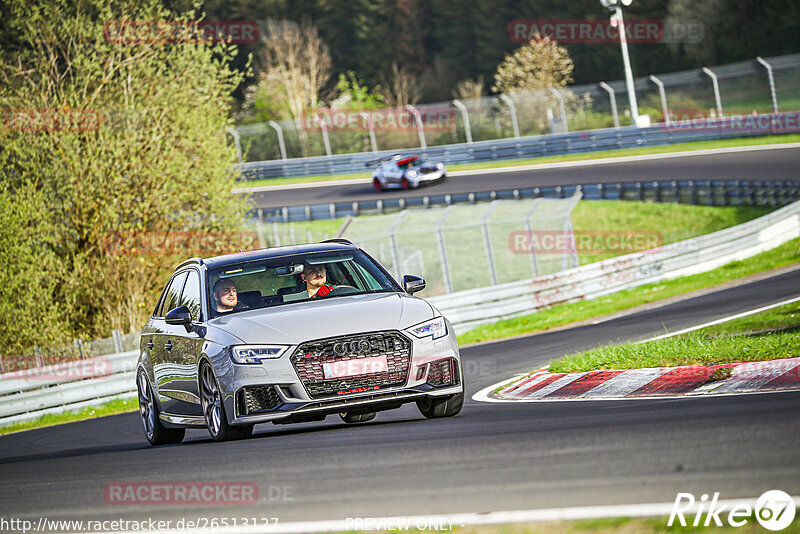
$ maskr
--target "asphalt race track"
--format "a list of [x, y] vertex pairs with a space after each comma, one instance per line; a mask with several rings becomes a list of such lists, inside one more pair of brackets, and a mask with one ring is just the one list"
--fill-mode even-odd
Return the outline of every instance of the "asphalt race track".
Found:
[[[310, 188], [274, 190], [252, 194], [253, 203], [259, 208], [277, 208], [286, 206], [374, 200], [380, 198], [421, 197], [427, 195], [438, 195], [573, 184], [662, 180], [764, 180], [767, 174], [770, 180], [795, 180], [800, 178], [800, 148], [783, 148], [768, 150], [754, 150], [721, 154], [689, 156], [567, 168], [531, 170], [452, 177], [444, 182], [409, 191], [396, 190], [379, 193], [373, 189], [370, 179], [371, 171], [365, 170], [363, 184], [349, 185], [329, 185]], [[765, 172], [767, 165], [770, 172]]]
[[[144, 439], [137, 413], [125, 414], [0, 437], [0, 516], [25, 518], [118, 519], [221, 517], [278, 517], [281, 522], [362, 517], [533, 509], [570, 506], [674, 502], [677, 492], [720, 493], [720, 499], [757, 497], [767, 490], [780, 489], [792, 495], [800, 494], [800, 391], [754, 395], [654, 400], [489, 404], [468, 400], [460, 416], [445, 420], [424, 420], [413, 405], [379, 415], [374, 422], [352, 428], [331, 417], [325, 422], [291, 426], [259, 425], [252, 440], [214, 444], [204, 430], [189, 431], [184, 445], [151, 448]], [[463, 352], [468, 394], [569, 352], [626, 339], [637, 339], [698, 324], [800, 295], [800, 269], [774, 277], [584, 327], [466, 348]], [[114, 481], [253, 481], [259, 486], [260, 502], [252, 506], [170, 506], [134, 507], [105, 504], [104, 487]]]

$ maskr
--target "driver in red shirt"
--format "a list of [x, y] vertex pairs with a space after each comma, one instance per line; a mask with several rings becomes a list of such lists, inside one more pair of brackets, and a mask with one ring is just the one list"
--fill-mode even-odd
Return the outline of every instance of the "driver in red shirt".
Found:
[[323, 297], [329, 294], [334, 287], [326, 283], [326, 270], [323, 264], [315, 264], [303, 263], [303, 271], [301, 275], [302, 280], [306, 283], [306, 289], [309, 294], [309, 298]]

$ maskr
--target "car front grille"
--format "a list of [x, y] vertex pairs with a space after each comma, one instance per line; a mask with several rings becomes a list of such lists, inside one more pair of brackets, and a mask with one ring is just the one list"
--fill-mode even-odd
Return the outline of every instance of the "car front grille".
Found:
[[[300, 345], [292, 356], [291, 360], [304, 386], [312, 398], [332, 397], [381, 389], [405, 384], [408, 378], [411, 356], [411, 341], [398, 332], [377, 332], [330, 338], [308, 342]], [[323, 364], [369, 357], [383, 356], [387, 357], [388, 371], [342, 378], [324, 379]], [[346, 354], [338, 355], [334, 353], [334, 345], [342, 343], [358, 348], [355, 352], [348, 350]]]
[[455, 379], [456, 375], [455, 368], [455, 360], [450, 358], [442, 360], [430, 363], [426, 382], [431, 385], [436, 386], [452, 385], [457, 382]]
[[239, 390], [238, 395], [237, 409], [240, 415], [247, 415], [269, 411], [274, 409], [281, 404], [281, 399], [275, 390], [275, 386], [257, 386], [255, 387], [246, 387]]

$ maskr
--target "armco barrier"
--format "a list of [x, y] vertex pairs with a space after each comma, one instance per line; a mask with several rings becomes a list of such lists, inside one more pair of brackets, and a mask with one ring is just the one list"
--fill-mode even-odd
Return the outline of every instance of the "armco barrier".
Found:
[[670, 244], [655, 250], [625, 255], [567, 270], [554, 275], [438, 296], [428, 299], [452, 322], [457, 333], [462, 333], [478, 325], [530, 313], [556, 304], [591, 299], [622, 290], [681, 276], [705, 272], [730, 262], [744, 259], [777, 246], [800, 235], [800, 202], [796, 202], [755, 220], [710, 234]]
[[0, 375], [0, 425], [15, 423], [34, 419], [42, 415], [79, 409], [120, 398], [132, 398], [136, 396], [135, 369], [138, 351], [130, 351], [122, 353], [75, 361], [10, 373]]
[[[702, 124], [683, 128], [678, 125], [668, 127], [662, 124], [644, 128], [632, 127], [610, 128], [569, 133], [503, 139], [408, 149], [376, 152], [356, 153], [243, 163], [237, 166], [245, 181], [270, 178], [351, 173], [363, 173], [367, 176], [372, 172], [367, 166], [368, 162], [400, 152], [404, 154], [443, 162], [447, 165], [579, 153], [620, 148], [632, 148], [698, 141], [800, 132], [800, 111], [774, 114], [763, 114], [751, 119], [754, 126], [750, 129], [744, 121], [741, 127], [731, 127], [731, 118], [706, 120]], [[742, 120], [749, 120], [746, 115]]]
[[[680, 276], [708, 271], [729, 262], [746, 258], [775, 247], [800, 235], [800, 202], [796, 202], [767, 215], [740, 225], [710, 234], [671, 244], [652, 251], [627, 255], [571, 269], [554, 275], [433, 297], [429, 299], [454, 325], [457, 332], [461, 333], [477, 325], [532, 312], [555, 304], [594, 298], [621, 290]], [[133, 398], [135, 394], [135, 367], [137, 350], [78, 362], [81, 366], [79, 372], [65, 371], [64, 364], [26, 371], [30, 376], [11, 373], [0, 375], [0, 425], [32, 419], [46, 413], [55, 413], [99, 403], [116, 398]]]

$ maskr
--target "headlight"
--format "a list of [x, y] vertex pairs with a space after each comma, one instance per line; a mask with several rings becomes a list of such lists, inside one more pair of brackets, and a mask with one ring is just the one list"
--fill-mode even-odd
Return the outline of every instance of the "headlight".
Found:
[[416, 177], [417, 175], [417, 171], [415, 170], [411, 170], [407, 172], [407, 175], [410, 177]]
[[409, 328], [407, 331], [418, 338], [432, 337], [432, 339], [437, 339], [447, 335], [447, 329], [444, 317], [439, 317], [434, 319]]
[[231, 355], [233, 362], [241, 364], [260, 364], [265, 359], [272, 359], [279, 358], [288, 348], [288, 346], [280, 345], [242, 345], [232, 347]]

